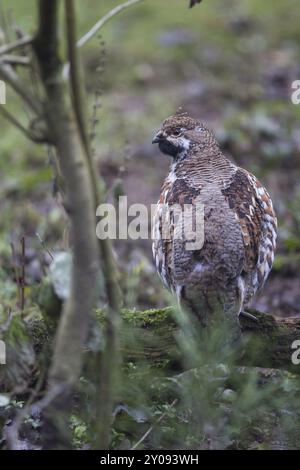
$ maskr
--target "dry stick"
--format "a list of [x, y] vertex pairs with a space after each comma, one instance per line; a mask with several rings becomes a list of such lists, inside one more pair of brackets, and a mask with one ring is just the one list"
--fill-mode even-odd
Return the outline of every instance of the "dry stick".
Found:
[[0, 77], [11, 86], [14, 90], [23, 100], [31, 109], [35, 114], [40, 115], [42, 114], [42, 106], [40, 102], [29, 92], [26, 85], [21, 81], [19, 77], [15, 72], [10, 65], [5, 63], [0, 59]]
[[15, 262], [16, 258], [16, 254], [15, 247], [13, 242], [10, 243], [12, 253], [13, 267], [14, 272], [17, 285], [18, 299], [17, 304], [17, 308], [20, 308], [20, 275], [19, 270]]
[[68, 54], [70, 62], [71, 74], [70, 78], [71, 84], [72, 100], [81, 136], [87, 154], [90, 154], [87, 129], [87, 122], [84, 101], [84, 93], [82, 85], [83, 81], [83, 76], [79, 57], [75, 46], [76, 42], [76, 18], [73, 0], [65, 0], [65, 9], [67, 32], [67, 36]]
[[13, 25], [13, 12], [11, 8], [7, 8], [7, 9], [5, 13], [7, 20], [7, 37], [10, 43], [12, 39], [10, 38], [13, 38], [14, 33], [12, 25]]
[[[38, 75], [35, 58], [32, 55], [32, 43], [28, 43], [30, 44], [26, 45], [20, 50], [21, 56], [29, 56], [31, 61], [31, 65], [29, 68], [29, 70], [31, 89], [34, 90], [35, 96], [41, 101], [43, 101], [43, 97], [41, 85]], [[28, 35], [18, 26], [16, 26], [16, 34], [18, 39], [20, 40]]]
[[20, 287], [20, 296], [21, 300], [20, 305], [22, 315], [24, 311], [25, 301], [25, 238], [23, 235], [20, 241], [21, 249], [21, 268]]
[[[103, 263], [103, 271], [108, 302], [108, 314], [106, 320], [105, 336], [106, 336], [105, 348], [101, 362], [99, 396], [96, 406], [95, 412], [98, 432], [96, 448], [107, 449], [109, 445], [114, 396], [118, 369], [119, 365], [119, 355], [118, 332], [120, 320], [120, 312], [121, 302], [117, 277], [117, 271], [114, 259], [110, 240], [99, 240], [99, 246]], [[73, 0], [65, 0], [67, 28], [68, 52], [69, 50], [72, 93], [73, 102], [81, 134], [82, 140], [86, 150], [87, 162], [93, 187], [95, 215], [96, 215], [96, 209], [104, 200], [104, 183], [101, 181], [97, 182], [97, 172], [94, 165], [88, 137], [86, 120], [84, 110], [84, 104], [83, 93], [81, 84], [82, 80], [78, 52], [76, 46], [76, 21]]]
[[[36, 114], [42, 114], [42, 106], [38, 101], [35, 96], [31, 95], [26, 85], [21, 82], [19, 78], [14, 72], [10, 64], [12, 57], [9, 61], [3, 55], [17, 48], [30, 44], [34, 38], [25, 35], [19, 38], [15, 41], [0, 47], [0, 78], [2, 74], [3, 79], [12, 86], [12, 87], [22, 98]], [[27, 58], [20, 57], [14, 59], [13, 64], [17, 62], [22, 65], [27, 65]], [[0, 7], [0, 13], [2, 17], [2, 21], [5, 22], [6, 18], [4, 13]], [[27, 137], [35, 141], [37, 140], [30, 138], [28, 133]], [[8, 39], [8, 35], [6, 31], [6, 39]], [[3, 65], [8, 66], [4, 69]], [[39, 138], [38, 142], [42, 141]], [[1, 2], [0, 5], [1, 8]]]
[[[167, 413], [167, 409], [157, 420], [146, 432], [142, 437], [130, 450], [135, 450], [138, 446], [144, 442], [144, 441], [158, 424], [163, 420]], [[179, 399], [174, 399], [172, 403], [170, 404], [170, 408], [172, 408], [177, 404], [178, 400]]]
[[93, 38], [106, 23], [115, 16], [121, 12], [125, 9], [130, 7], [145, 0], [129, 0], [124, 3], [117, 6], [111, 10], [98, 21], [83, 37], [81, 37], [77, 43], [77, 47], [81, 47], [86, 44], [89, 40]]
[[8, 26], [6, 11], [5, 12], [2, 3], [2, 1], [0, 1], [0, 25], [4, 34], [4, 38], [9, 41], [9, 24]]
[[1, 59], [4, 63], [7, 63], [11, 65], [17, 65], [26, 66], [30, 65], [30, 58], [25, 56], [20, 56], [9, 54], [5, 54], [7, 55], [3, 55]]
[[44, 241], [41, 237], [39, 233], [37, 232], [36, 231], [36, 235], [41, 244], [42, 248], [48, 253], [52, 261], [54, 260], [54, 257], [50, 250], [48, 249]]
[[15, 49], [29, 44], [32, 42], [33, 38], [29, 36], [26, 36], [11, 43], [0, 47], [0, 56], [9, 52], [10, 52]]
[[4, 106], [0, 106], [0, 112], [4, 117], [7, 120], [23, 133], [28, 139], [36, 143], [44, 142], [44, 138], [41, 136], [34, 135], [31, 131], [21, 124]]
[[0, 327], [0, 334], [1, 334], [7, 331], [9, 328], [11, 324], [13, 318], [12, 309], [10, 306], [8, 309], [7, 316], [7, 318], [4, 324], [3, 322]]
[[[28, 90], [26, 86], [20, 79], [13, 69], [10, 64], [6, 63], [0, 58], [0, 78], [7, 82], [29, 107], [39, 118], [43, 113], [42, 105], [38, 99], [33, 95]], [[44, 142], [49, 144], [50, 138], [39, 131], [39, 135], [35, 135], [32, 131], [28, 130], [15, 118], [7, 110], [1, 109], [2, 115], [18, 128], [26, 137], [34, 142], [39, 143]]]
[[[115, 16], [120, 13], [127, 8], [146, 0], [130, 0], [126, 2], [117, 6], [111, 10], [98, 21], [87, 33], [78, 40], [76, 46], [79, 48], [83, 46], [96, 35], [105, 24], [111, 19]], [[63, 70], [63, 76], [65, 80], [68, 76], [70, 63], [66, 63]]]

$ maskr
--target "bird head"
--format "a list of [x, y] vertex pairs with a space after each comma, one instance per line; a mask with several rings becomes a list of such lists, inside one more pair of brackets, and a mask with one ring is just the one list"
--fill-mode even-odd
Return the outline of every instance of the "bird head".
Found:
[[185, 113], [177, 114], [166, 119], [163, 123], [161, 129], [157, 132], [152, 141], [153, 144], [157, 142], [162, 153], [172, 156], [174, 158], [179, 158], [186, 155], [189, 149], [193, 147], [202, 148], [211, 146], [215, 140], [212, 132], [199, 121], [192, 118]]

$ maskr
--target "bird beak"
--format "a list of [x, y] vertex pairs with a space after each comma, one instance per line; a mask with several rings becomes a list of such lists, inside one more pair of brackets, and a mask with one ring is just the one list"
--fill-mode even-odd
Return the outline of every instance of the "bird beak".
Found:
[[160, 130], [154, 137], [152, 141], [152, 144], [155, 144], [161, 142], [164, 138], [164, 136], [162, 132]]

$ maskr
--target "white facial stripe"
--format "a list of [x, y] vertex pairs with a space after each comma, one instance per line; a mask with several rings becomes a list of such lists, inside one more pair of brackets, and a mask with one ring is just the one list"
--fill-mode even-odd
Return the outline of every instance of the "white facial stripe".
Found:
[[186, 151], [189, 149], [190, 145], [190, 140], [185, 138], [186, 137], [181, 137], [179, 140], [180, 146], [184, 148], [185, 152]]

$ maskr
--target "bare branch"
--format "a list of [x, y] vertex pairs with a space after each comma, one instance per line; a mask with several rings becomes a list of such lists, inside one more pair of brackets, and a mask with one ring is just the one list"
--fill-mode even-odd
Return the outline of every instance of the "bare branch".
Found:
[[35, 96], [31, 94], [24, 83], [20, 79], [13, 69], [10, 65], [5, 63], [1, 58], [0, 61], [0, 77], [14, 89], [14, 90], [24, 101], [31, 109], [34, 113], [39, 115], [42, 114], [42, 107], [40, 103]]
[[81, 37], [77, 43], [77, 47], [81, 47], [84, 45], [97, 34], [100, 30], [108, 21], [121, 12], [125, 9], [143, 1], [145, 0], [129, 0], [124, 3], [119, 5], [111, 10], [98, 21], [85, 35]]
[[[137, 443], [135, 445], [134, 444], [130, 450], [134, 450], [138, 448], [145, 440], [157, 425], [162, 422], [165, 417], [167, 413], [167, 409], [156, 421], [156, 422], [151, 425], [150, 427]], [[172, 403], [170, 404], [170, 408], [172, 408], [177, 404], [178, 400], [179, 399], [174, 399]]]
[[39, 143], [48, 142], [48, 140], [46, 136], [42, 136], [36, 135], [20, 123], [4, 106], [0, 106], [0, 112], [6, 120], [7, 120], [23, 133], [28, 139], [36, 143]]
[[10, 326], [14, 315], [13, 314], [11, 308], [8, 309], [7, 318], [4, 324], [1, 324], [0, 329], [0, 333], [1, 335], [8, 330]]
[[9, 55], [3, 55], [1, 58], [2, 61], [11, 65], [21, 65], [25, 66], [30, 65], [30, 58], [25, 56], [11, 55], [11, 54]]
[[85, 110], [82, 84], [83, 82], [83, 78], [81, 66], [76, 47], [76, 32], [75, 9], [73, 0], [65, 0], [66, 27], [67, 35], [68, 54], [70, 61], [70, 71], [72, 100], [74, 109], [76, 116], [81, 137], [87, 153], [90, 154], [88, 134], [86, 123], [87, 122]]
[[[100, 374], [99, 398], [96, 404], [97, 439], [96, 446], [104, 449], [108, 448], [110, 439], [111, 422], [116, 380], [119, 364], [118, 326], [120, 319], [120, 298], [114, 259], [110, 242], [107, 238], [106, 240], [99, 240], [99, 245], [103, 263], [103, 270], [108, 301], [108, 310], [106, 327], [105, 331], [106, 339], [106, 343], [101, 363]], [[90, 174], [94, 196], [95, 210], [104, 199], [103, 189], [97, 180], [97, 174], [90, 149], [90, 145], [87, 133], [83, 94], [80, 63], [75, 37], [76, 21], [73, 0], [65, 0], [67, 29], [68, 52], [70, 61], [71, 85], [73, 104], [83, 144], [85, 148]]]
[[38, 232], [36, 232], [36, 235], [41, 244], [42, 248], [47, 252], [53, 262], [54, 258], [54, 257], [50, 250], [48, 249], [44, 241]]
[[0, 56], [9, 52], [10, 52], [15, 49], [29, 44], [32, 42], [33, 38], [29, 36], [25, 36], [11, 43], [0, 47]]
[[[87, 33], [78, 40], [76, 45], [79, 48], [83, 46], [96, 35], [107, 22], [115, 16], [124, 10], [132, 6], [146, 0], [130, 0], [116, 7], [111, 10], [98, 21]], [[63, 75], [64, 79], [68, 79], [70, 64], [66, 63], [63, 69]]]
[[25, 287], [26, 283], [25, 276], [25, 268], [26, 270], [25, 261], [25, 250], [26, 252], [25, 238], [26, 237], [22, 236], [20, 241], [21, 255], [21, 266], [20, 287], [20, 309], [22, 314], [24, 313], [25, 299]]

